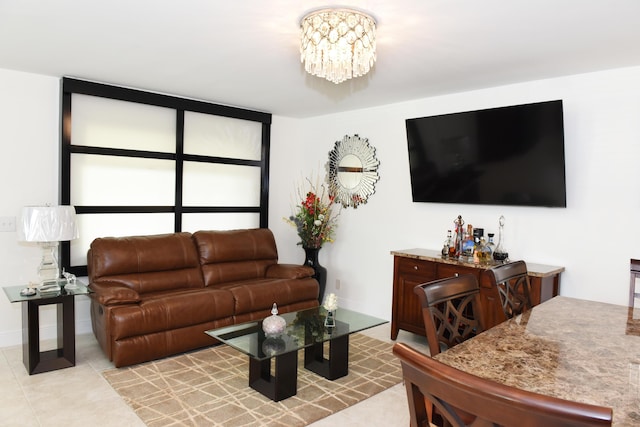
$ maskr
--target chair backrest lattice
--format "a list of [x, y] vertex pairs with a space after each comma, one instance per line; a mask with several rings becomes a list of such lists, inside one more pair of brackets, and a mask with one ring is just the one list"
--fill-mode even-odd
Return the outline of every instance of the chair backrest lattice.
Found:
[[416, 286], [414, 290], [420, 300], [427, 338], [431, 355], [435, 355], [472, 337], [485, 330], [480, 304], [479, 285], [476, 277], [471, 274], [465, 274], [429, 282]]
[[514, 317], [532, 308], [530, 284], [527, 267], [525, 261], [516, 261], [509, 263], [496, 266], [489, 269], [489, 276], [492, 280], [492, 284], [497, 288], [500, 298], [503, 311], [507, 319]]

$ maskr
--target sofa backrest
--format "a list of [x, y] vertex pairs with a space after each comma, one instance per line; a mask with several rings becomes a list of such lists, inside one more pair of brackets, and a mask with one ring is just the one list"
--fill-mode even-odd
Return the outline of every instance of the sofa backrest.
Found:
[[203, 287], [204, 285], [198, 254], [190, 233], [184, 232], [168, 234], [126, 237], [113, 237], [97, 238], [91, 243], [87, 259], [89, 283], [103, 283], [107, 282], [124, 285], [142, 294], [179, 288], [188, 288]]
[[265, 278], [267, 267], [277, 263], [278, 257], [275, 240], [271, 230], [264, 228], [254, 229], [233, 230], [221, 231], [197, 231], [193, 235], [199, 254], [205, 286], [211, 286], [216, 284], [261, 278]]

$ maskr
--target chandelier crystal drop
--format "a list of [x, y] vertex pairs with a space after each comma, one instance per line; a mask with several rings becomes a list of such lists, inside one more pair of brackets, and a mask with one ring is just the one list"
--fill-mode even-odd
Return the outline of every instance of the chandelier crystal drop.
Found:
[[311, 12], [304, 17], [301, 22], [301, 45], [300, 49], [301, 59], [307, 72], [313, 75], [324, 78], [337, 84], [352, 78], [362, 76], [369, 72], [376, 60], [376, 22], [372, 17], [362, 12], [349, 9], [324, 9]]

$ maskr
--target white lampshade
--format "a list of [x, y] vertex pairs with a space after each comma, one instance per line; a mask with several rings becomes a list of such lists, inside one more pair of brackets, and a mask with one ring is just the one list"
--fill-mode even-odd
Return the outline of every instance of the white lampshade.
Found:
[[75, 209], [73, 206], [29, 206], [23, 208], [21, 222], [18, 228], [19, 236], [19, 240], [29, 242], [52, 242], [67, 241], [75, 239], [79, 237], [78, 229], [76, 224]]

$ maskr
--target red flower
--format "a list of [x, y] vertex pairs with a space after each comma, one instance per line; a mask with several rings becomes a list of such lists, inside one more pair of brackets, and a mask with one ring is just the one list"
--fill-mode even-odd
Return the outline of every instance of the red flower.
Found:
[[332, 212], [334, 197], [325, 194], [325, 187], [323, 183], [320, 187], [321, 193], [319, 196], [310, 180], [306, 179], [311, 185], [311, 191], [307, 191], [305, 197], [300, 197], [301, 203], [297, 207], [295, 214], [285, 220], [297, 228], [298, 234], [301, 240], [299, 244], [304, 247], [313, 248], [320, 248], [324, 242], [333, 242], [333, 233], [336, 226], [336, 217]]

